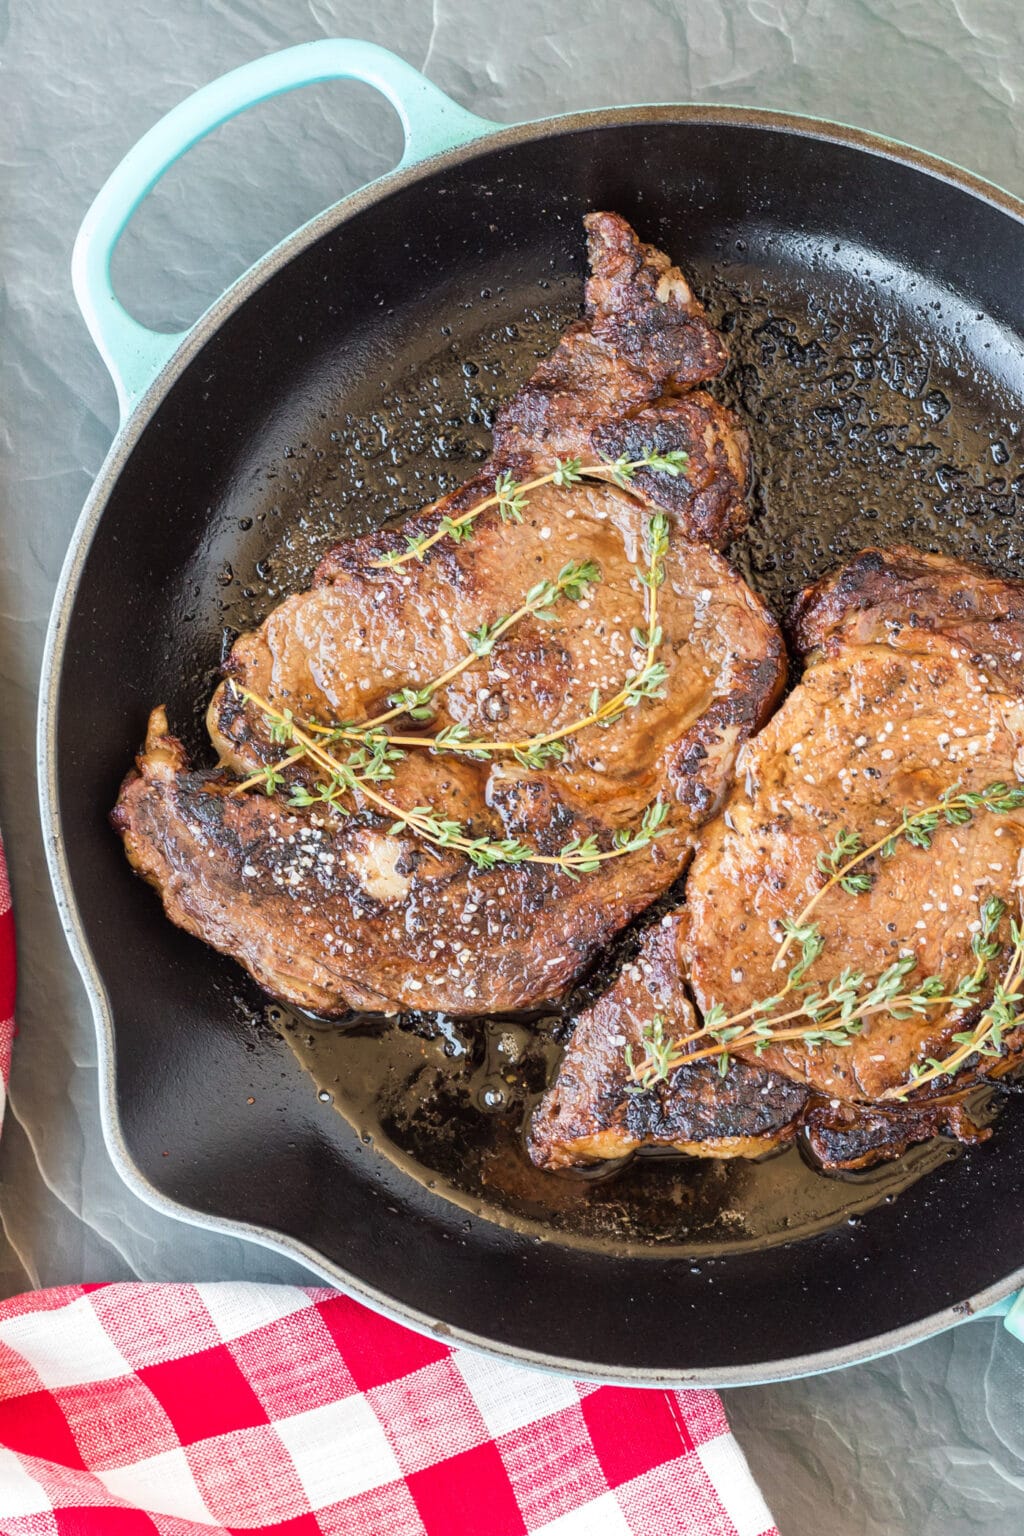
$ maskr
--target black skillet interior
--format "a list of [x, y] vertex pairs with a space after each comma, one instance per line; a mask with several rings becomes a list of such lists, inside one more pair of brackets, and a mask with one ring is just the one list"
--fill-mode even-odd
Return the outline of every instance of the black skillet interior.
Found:
[[778, 612], [797, 587], [866, 543], [899, 540], [978, 557], [1005, 572], [1021, 574], [1019, 425], [1023, 388], [1020, 294], [1024, 230], [1009, 213], [911, 164], [761, 123], [673, 121], [668, 110], [631, 124], [617, 117], [530, 131], [388, 193], [336, 222], [236, 309], [186, 370], [149, 422], [112, 487], [69, 617], [58, 717], [58, 793], [73, 891], [114, 1015], [117, 1109], [128, 1155], [153, 1190], [207, 1217], [237, 1219], [306, 1244], [366, 1293], [502, 1348], [643, 1378], [703, 1369], [726, 1379], [746, 1368], [855, 1347], [974, 1295], [1024, 1264], [1024, 1209], [1017, 1195], [1023, 1112], [1011, 1097], [992, 1142], [954, 1157], [934, 1148], [896, 1172], [844, 1184], [809, 1173], [794, 1153], [762, 1167], [663, 1163], [593, 1184], [529, 1174], [515, 1139], [524, 1094], [539, 1084], [522, 1028], [413, 1020], [341, 1034], [281, 1019], [235, 966], [173, 928], [129, 870], [105, 819], [153, 704], [166, 701], [173, 726], [202, 752], [201, 714], [226, 640], [303, 582], [326, 545], [453, 486], [486, 451], [491, 411], [579, 308], [584, 269], [581, 213], [613, 207], [684, 265], [732, 342], [733, 362], [718, 388], [751, 425], [758, 474], [753, 525], [732, 556]]

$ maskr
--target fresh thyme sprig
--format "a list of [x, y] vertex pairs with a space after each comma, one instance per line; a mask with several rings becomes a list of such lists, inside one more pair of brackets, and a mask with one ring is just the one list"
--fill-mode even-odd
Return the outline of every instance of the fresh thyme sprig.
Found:
[[[535, 770], [564, 760], [566, 740], [592, 725], [609, 726], [643, 700], [663, 698], [668, 669], [656, 657], [664, 635], [658, 619], [658, 593], [666, 577], [665, 563], [669, 544], [669, 522], [663, 513], [650, 517], [645, 534], [646, 567], [636, 570], [644, 589], [645, 629], [633, 629], [634, 644], [645, 649], [641, 666], [628, 672], [621, 688], [603, 702], [595, 689], [586, 714], [557, 729], [520, 739], [497, 740], [475, 737], [467, 726], [457, 722], [431, 735], [386, 734], [386, 740], [396, 749], [447, 751], [483, 761], [497, 755], [510, 755], [524, 767]], [[574, 602], [582, 600], [590, 586], [600, 580], [600, 569], [590, 561], [566, 564], [555, 581], [538, 582], [515, 613], [492, 625], [483, 625], [466, 636], [468, 655], [421, 689], [404, 688], [389, 697], [390, 709], [365, 722], [327, 726], [310, 720], [305, 727], [325, 740], [361, 742], [375, 739], [385, 724], [401, 715], [423, 721], [433, 718], [433, 695], [479, 657], [488, 653], [496, 641], [527, 613], [544, 620], [550, 617], [553, 604], [561, 595]], [[239, 786], [239, 791], [268, 783], [268, 769], [261, 769]], [[272, 740], [285, 741], [284, 727], [271, 727]], [[275, 767], [281, 768], [298, 760], [293, 753]]]
[[301, 784], [293, 790], [290, 803], [298, 808], [324, 803], [343, 816], [349, 811], [340, 801], [345, 794], [356, 793], [393, 819], [387, 831], [396, 837], [410, 830], [432, 845], [461, 852], [478, 868], [489, 869], [500, 863], [530, 863], [555, 867], [573, 879], [597, 870], [602, 863], [644, 849], [668, 832], [669, 804], [659, 798], [646, 807], [638, 826], [619, 828], [613, 835], [610, 848], [601, 849], [595, 836], [571, 839], [555, 854], [544, 854], [516, 839], [472, 838], [461, 823], [439, 816], [430, 805], [404, 809], [380, 794], [375, 786], [394, 777], [393, 761], [402, 756], [383, 735], [353, 751], [344, 762], [334, 754], [326, 740], [313, 735], [253, 691], [230, 682], [238, 696], [260, 709], [270, 723], [280, 724], [302, 756], [324, 775], [314, 791]]
[[[1024, 806], [1024, 785], [1009, 785], [997, 780], [980, 791], [962, 791], [959, 784], [950, 787], [933, 803], [915, 811], [904, 808], [901, 821], [867, 847], [858, 833], [840, 829], [829, 850], [818, 857], [818, 868], [827, 878], [795, 919], [794, 927], [805, 924], [824, 896], [836, 885], [852, 896], [871, 890], [873, 875], [859, 867], [877, 853], [883, 860], [893, 857], [901, 838], [917, 848], [928, 849], [940, 823], [957, 826], [969, 825], [978, 810], [1004, 815]], [[780, 969], [793, 940], [792, 933], [786, 930], [772, 967]]]
[[[600, 568], [592, 561], [567, 562], [554, 580], [545, 579], [535, 584], [515, 611], [495, 621], [485, 622], [465, 635], [467, 654], [422, 688], [402, 688], [388, 698], [390, 709], [365, 722], [326, 726], [312, 720], [305, 727], [325, 741], [348, 741], [371, 744], [383, 739], [397, 750], [392, 761], [404, 756], [403, 747], [441, 746], [482, 756], [477, 743], [463, 744], [469, 731], [455, 724], [434, 737], [404, 736], [381, 732], [382, 725], [403, 715], [417, 721], [434, 718], [433, 696], [439, 689], [452, 681], [475, 661], [490, 654], [497, 642], [526, 616], [547, 620], [553, 617], [553, 606], [560, 598], [579, 603], [601, 578]], [[259, 784], [269, 795], [280, 785], [279, 770], [305, 755], [300, 752], [256, 772], [239, 786], [238, 793]], [[277, 724], [269, 720], [271, 741], [286, 743], [294, 721], [291, 710], [284, 710]]]
[[650, 447], [639, 457], [631, 459], [626, 455], [586, 466], [579, 458], [556, 459], [556, 469], [523, 483], [517, 482], [507, 469], [497, 476], [493, 493], [454, 518], [444, 515], [435, 531], [429, 535], [407, 536], [405, 551], [394, 551], [371, 562], [376, 568], [397, 568], [412, 559], [422, 560], [427, 550], [446, 537], [460, 544], [472, 536], [474, 522], [488, 509], [495, 508], [502, 521], [521, 523], [530, 492], [548, 484], [567, 488], [586, 479], [610, 479], [622, 488], [629, 488], [638, 471], [646, 468], [675, 477], [686, 473], [690, 458], [684, 450], [672, 450], [662, 453]]
[[[779, 1004], [779, 997], [764, 1000], [732, 1018], [718, 1005], [708, 1010], [704, 1027], [690, 1035], [672, 1040], [656, 1059], [649, 1056], [631, 1071], [641, 1090], [652, 1086], [682, 1065], [717, 1057], [721, 1074], [726, 1074], [736, 1051], [747, 1050], [759, 1057], [771, 1045], [799, 1039], [811, 1051], [824, 1045], [847, 1046], [862, 1033], [867, 1020], [882, 1012], [901, 1019], [940, 1007], [952, 1007], [957, 1000], [955, 993], [947, 994], [941, 976], [929, 976], [912, 990], [904, 989], [905, 978], [917, 965], [916, 955], [902, 956], [874, 979], [847, 966], [820, 991], [803, 998], [798, 1005], [779, 1014], [772, 1011]], [[691, 1049], [705, 1038], [712, 1042], [704, 1048]]]
[[1024, 1022], [1024, 995], [1021, 990], [1024, 979], [1024, 933], [1016, 920], [1011, 920], [1010, 927], [1012, 949], [1008, 968], [1001, 981], [996, 983], [992, 1000], [983, 1012], [974, 1029], [954, 1034], [952, 1039], [957, 1049], [941, 1059], [930, 1057], [923, 1063], [914, 1063], [910, 1069], [911, 1083], [891, 1088], [882, 1093], [881, 1099], [904, 1101], [912, 1090], [938, 1078], [954, 1076], [973, 1057], [1000, 1058], [1004, 1051], [1004, 1037]]
[[646, 1051], [643, 1064], [634, 1062], [632, 1044], [625, 1047], [625, 1057], [630, 1076], [635, 1080], [630, 1091], [641, 1091], [640, 1074], [645, 1066], [650, 1063], [651, 1084], [644, 1083], [643, 1087], [651, 1086], [655, 1081], [668, 1080], [672, 1069], [670, 1059], [675, 1042], [665, 1034], [665, 1016], [661, 1013], [655, 1013], [650, 1021], [641, 1027], [641, 1039]]
[[[665, 1040], [663, 1028], [651, 1042], [644, 1060], [635, 1063], [631, 1049], [625, 1055], [634, 1091], [643, 1091], [669, 1078], [678, 1067], [716, 1056], [722, 1076], [727, 1073], [734, 1053], [745, 1049], [759, 1057], [771, 1045], [797, 1039], [811, 1051], [825, 1044], [846, 1047], [863, 1032], [867, 1020], [881, 1012], [899, 1020], [943, 1008], [954, 1014], [973, 1008], [1001, 947], [996, 935], [1007, 908], [1001, 898], [989, 897], [981, 906], [979, 926], [971, 941], [976, 965], [948, 991], [941, 975], [930, 975], [910, 989], [905, 980], [918, 967], [913, 953], [903, 954], [877, 977], [869, 980], [864, 972], [846, 967], [821, 989], [811, 992], [804, 973], [825, 948], [816, 924], [793, 925], [793, 940], [801, 945], [801, 958], [791, 967], [782, 990], [729, 1017], [721, 1004], [714, 1004], [705, 1012], [703, 1028], [686, 1036]], [[1017, 923], [1011, 922], [1013, 952], [1007, 973], [996, 986], [994, 999], [974, 1030], [952, 1036], [959, 1049], [942, 1063], [930, 1057], [924, 1065], [911, 1068], [912, 1083], [884, 1091], [882, 1099], [903, 1099], [914, 1087], [935, 1077], [953, 1075], [972, 1054], [1000, 1056], [1003, 1036], [1017, 1024], [1024, 1000], [1019, 994], [1024, 975], [1024, 941]], [[779, 1013], [786, 996], [800, 990], [808, 992], [797, 1005]], [[701, 1049], [692, 1049], [704, 1039], [712, 1043]]]

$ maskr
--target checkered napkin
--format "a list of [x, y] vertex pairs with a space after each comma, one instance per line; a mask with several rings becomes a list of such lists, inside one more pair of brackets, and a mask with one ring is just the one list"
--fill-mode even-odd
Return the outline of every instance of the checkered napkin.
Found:
[[14, 925], [10, 891], [2, 841], [0, 841], [0, 1125], [2, 1125], [14, 1032], [15, 964]]
[[[256, 1531], [285, 1536], [748, 1536], [778, 1536], [714, 1393], [643, 1391], [589, 1385], [512, 1366], [419, 1336], [329, 1289], [227, 1284], [117, 1284], [52, 1289], [0, 1304], [0, 1536], [217, 1536]], [[9, 891], [0, 848], [0, 1109], [13, 1031], [14, 953]]]

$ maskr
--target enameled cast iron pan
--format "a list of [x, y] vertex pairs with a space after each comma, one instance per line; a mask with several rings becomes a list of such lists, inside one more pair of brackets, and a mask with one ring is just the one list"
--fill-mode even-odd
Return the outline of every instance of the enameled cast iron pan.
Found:
[[[124, 420], [72, 542], [55, 609], [44, 672], [40, 732], [42, 807], [57, 898], [96, 1013], [105, 1131], [115, 1163], [135, 1192], [167, 1212], [276, 1246], [395, 1318], [527, 1363], [636, 1384], [753, 1382], [836, 1366], [911, 1342], [1011, 1296], [1024, 1282], [1024, 1105], [1008, 1093], [993, 1140], [966, 1152], [937, 1144], [888, 1169], [845, 1182], [814, 1175], [793, 1151], [765, 1165], [672, 1163], [593, 1183], [528, 1172], [515, 1132], [547, 1061], [522, 1022], [368, 1021], [329, 1031], [271, 1008], [238, 968], [172, 927], [128, 866], [106, 817], [156, 702], [195, 751], [223, 645], [306, 579], [326, 545], [455, 485], [486, 450], [490, 413], [579, 309], [584, 271], [581, 214], [614, 208], [685, 267], [729, 337], [734, 361], [717, 388], [751, 426], [758, 474], [753, 525], [732, 556], [778, 613], [794, 590], [864, 544], [899, 540], [980, 558], [1002, 571], [1024, 574], [1018, 425], [1024, 405], [1024, 206], [991, 186], [917, 152], [841, 127], [750, 110], [661, 107], [595, 112], [500, 130], [462, 111], [398, 59], [365, 43], [317, 42], [253, 63], [198, 93], [157, 126], [119, 167], [87, 217], [74, 257], [77, 298], [118, 386]], [[155, 335], [129, 320], [109, 290], [109, 254], [137, 202], [185, 147], [248, 104], [299, 84], [350, 76], [378, 85], [402, 115], [408, 146], [399, 170], [315, 219], [253, 269], [185, 336]]]

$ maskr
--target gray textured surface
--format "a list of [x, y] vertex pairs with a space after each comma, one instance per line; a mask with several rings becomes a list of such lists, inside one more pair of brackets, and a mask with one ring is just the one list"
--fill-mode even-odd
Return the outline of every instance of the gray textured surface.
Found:
[[[561, 110], [634, 101], [742, 102], [835, 117], [921, 145], [1024, 194], [1024, 14], [1014, 0], [637, 0], [625, 6], [589, 0], [573, 3], [381, 0], [372, 10], [348, 0], [180, 0], [169, 8], [148, 1], [0, 0], [5, 76], [0, 148], [3, 312], [0, 460], [0, 798], [20, 924], [21, 1030], [0, 1160], [0, 1292], [83, 1278], [299, 1277], [287, 1260], [159, 1218], [127, 1193], [110, 1168], [99, 1133], [92, 1028], [50, 901], [36, 816], [32, 761], [36, 681], [49, 602], [74, 519], [116, 426], [113, 393], [73, 307], [67, 261], [77, 224], [105, 174], [156, 117], [205, 80], [257, 54], [322, 35], [361, 35], [392, 46], [473, 111], [508, 123]], [[730, 1393], [726, 1407], [786, 1536], [826, 1527], [833, 1536], [1012, 1536], [1024, 1528], [1024, 1357], [993, 1323], [976, 1323], [897, 1356], [829, 1378]], [[362, 87], [332, 86], [273, 103], [219, 132], [165, 180], [124, 241], [116, 263], [121, 291], [143, 320], [184, 325], [274, 239], [394, 161], [401, 141], [392, 112]]]

